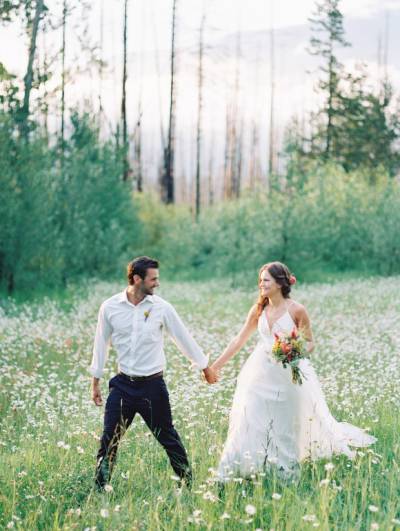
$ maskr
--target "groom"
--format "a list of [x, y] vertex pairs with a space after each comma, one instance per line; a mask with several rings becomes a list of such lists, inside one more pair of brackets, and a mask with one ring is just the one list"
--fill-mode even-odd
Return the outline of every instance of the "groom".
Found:
[[92, 399], [97, 406], [103, 405], [99, 383], [107, 357], [110, 340], [117, 354], [119, 371], [109, 382], [110, 391], [106, 404], [104, 418], [104, 428], [98, 453], [95, 482], [99, 490], [103, 489], [105, 484], [109, 482], [120, 439], [133, 420], [135, 414], [139, 413], [153, 434], [166, 451], [175, 473], [190, 486], [192, 475], [186, 452], [181, 440], [173, 425], [168, 392], [163, 377], [163, 372], [166, 362], [163, 346], [163, 332], [164, 328], [171, 335], [180, 350], [200, 368], [209, 384], [217, 382], [217, 376], [208, 365], [208, 359], [186, 329], [172, 305], [153, 293], [159, 285], [159, 262], [143, 255], [131, 261], [127, 268], [128, 285], [126, 289], [106, 300], [100, 307], [94, 345], [92, 362], [89, 370], [93, 376], [92, 389]]

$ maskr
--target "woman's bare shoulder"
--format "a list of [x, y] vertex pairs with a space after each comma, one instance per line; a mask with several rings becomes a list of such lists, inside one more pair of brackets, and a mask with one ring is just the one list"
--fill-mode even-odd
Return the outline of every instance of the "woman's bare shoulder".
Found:
[[256, 303], [257, 304], [253, 304], [249, 311], [248, 315], [248, 319], [249, 318], [253, 320], [254, 319], [258, 319], [258, 304]]
[[288, 304], [288, 309], [291, 314], [296, 317], [299, 318], [303, 316], [308, 316], [307, 311], [304, 305], [294, 300], [290, 299], [290, 301]]

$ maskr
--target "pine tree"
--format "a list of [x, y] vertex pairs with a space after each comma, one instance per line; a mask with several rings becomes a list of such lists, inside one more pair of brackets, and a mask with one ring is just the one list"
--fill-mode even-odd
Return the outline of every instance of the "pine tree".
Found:
[[340, 83], [343, 67], [339, 61], [336, 54], [338, 47], [345, 47], [350, 45], [344, 38], [343, 16], [339, 9], [339, 0], [326, 0], [316, 4], [316, 11], [310, 19], [313, 34], [311, 38], [309, 52], [313, 55], [321, 57], [323, 63], [319, 68], [321, 75], [318, 86], [325, 97], [325, 103], [319, 114], [321, 122], [317, 132], [317, 138], [313, 139], [314, 145], [318, 146], [318, 150], [324, 154], [325, 160], [330, 157], [337, 137], [336, 124], [336, 118], [340, 112], [339, 106], [340, 96]]

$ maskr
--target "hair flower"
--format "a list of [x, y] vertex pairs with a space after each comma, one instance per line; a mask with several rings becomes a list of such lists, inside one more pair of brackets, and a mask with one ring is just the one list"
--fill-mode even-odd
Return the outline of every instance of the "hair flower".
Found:
[[293, 275], [291, 275], [289, 279], [289, 283], [292, 285], [296, 284], [297, 280], [295, 276]]

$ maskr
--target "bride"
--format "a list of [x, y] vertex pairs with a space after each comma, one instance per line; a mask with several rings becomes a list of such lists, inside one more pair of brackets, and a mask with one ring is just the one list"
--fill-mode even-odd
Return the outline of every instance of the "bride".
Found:
[[350, 447], [368, 446], [377, 440], [352, 424], [336, 421], [330, 412], [316, 374], [308, 359], [302, 359], [299, 366], [304, 376], [302, 385], [292, 383], [290, 368], [283, 368], [282, 364], [274, 360], [271, 352], [275, 334], [281, 332], [291, 332], [295, 326], [301, 331], [307, 342], [307, 349], [310, 354], [315, 349], [309, 317], [304, 307], [290, 298], [291, 286], [297, 281], [285, 265], [279, 262], [271, 262], [261, 267], [259, 274], [260, 299], [250, 310], [243, 328], [211, 367], [218, 371], [242, 348], [254, 331], [258, 328], [259, 342], [245, 363], [239, 375], [230, 416], [228, 435], [217, 472], [218, 480], [224, 482], [236, 476], [247, 477], [275, 466], [281, 476], [290, 479], [299, 474], [299, 463], [305, 459], [327, 458], [335, 454], [344, 454], [353, 459], [355, 453]]

